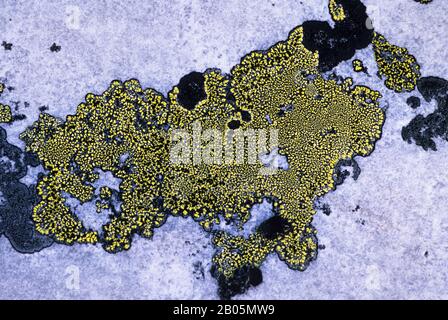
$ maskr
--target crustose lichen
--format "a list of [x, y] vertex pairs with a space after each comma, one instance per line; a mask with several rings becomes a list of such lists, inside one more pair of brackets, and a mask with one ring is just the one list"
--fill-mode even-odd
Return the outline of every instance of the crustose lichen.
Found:
[[[276, 44], [267, 50], [250, 52], [227, 75], [216, 69], [209, 69], [202, 73], [194, 72], [186, 76], [165, 96], [152, 89], [143, 89], [137, 80], [114, 81], [104, 93], [97, 95], [89, 93], [74, 113], [61, 120], [43, 112], [37, 121], [21, 135], [27, 151], [36, 154], [46, 172], [37, 185], [38, 201], [33, 210], [33, 220], [39, 232], [63, 244], [84, 243], [101, 243], [106, 251], [113, 253], [129, 249], [134, 235], [151, 238], [156, 228], [162, 226], [168, 216], [190, 217], [213, 235], [216, 253], [213, 259], [213, 273], [222, 283], [231, 283], [235, 277], [247, 277], [247, 285], [261, 282], [258, 268], [269, 254], [276, 253], [291, 269], [304, 270], [317, 253], [316, 229], [311, 225], [315, 211], [312, 206], [316, 199], [334, 188], [333, 172], [340, 160], [369, 155], [380, 136], [385, 114], [379, 107], [380, 93], [364, 86], [354, 86], [350, 78], [342, 82], [324, 78], [319, 72], [338, 61], [330, 61], [324, 66], [320, 65], [319, 50], [310, 50], [305, 44], [305, 27], [297, 27], [291, 31], [287, 39]], [[279, 155], [287, 158], [288, 166], [270, 175], [263, 162], [247, 163], [234, 160], [209, 163], [171, 163], [170, 154], [174, 145], [172, 138], [178, 130], [193, 131], [198, 122], [203, 130], [225, 133], [278, 131], [278, 144], [265, 149], [265, 155], [277, 150]], [[221, 230], [218, 225], [225, 222], [240, 230], [251, 217], [251, 208], [265, 200], [272, 205], [274, 216], [259, 224], [253, 232], [246, 236]], [[99, 229], [85, 227], [74, 208], [69, 206], [69, 196], [82, 203], [95, 202], [98, 213], [109, 209], [109, 221]], [[356, 10], [339, 5], [348, 1], [332, 1], [333, 17], [347, 24], [346, 17], [358, 18]], [[98, 184], [100, 170], [111, 174], [120, 181], [118, 189]], [[356, 38], [359, 47], [370, 41], [371, 33], [366, 31], [366, 39]], [[355, 48], [346, 48], [350, 58]], [[119, 204], [117, 211], [111, 201], [115, 199]], [[220, 296], [229, 297], [228, 292], [223, 289]], [[334, 33], [342, 32], [340, 24]]]

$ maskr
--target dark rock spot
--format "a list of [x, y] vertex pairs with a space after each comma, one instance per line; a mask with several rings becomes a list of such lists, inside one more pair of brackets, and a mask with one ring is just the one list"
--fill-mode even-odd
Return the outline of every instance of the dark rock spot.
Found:
[[194, 274], [196, 279], [201, 280], [205, 278], [205, 273], [204, 268], [201, 261], [197, 261], [193, 263], [193, 269], [194, 267], [193, 274]]
[[331, 209], [329, 205], [327, 204], [323, 204], [322, 206], [322, 210], [325, 215], [329, 216], [331, 213]]
[[12, 50], [13, 43], [12, 45], [12, 43], [8, 43], [5, 41], [3, 41], [1, 45], [2, 46], [4, 47], [4, 50], [8, 50], [8, 51]]
[[61, 46], [60, 46], [55, 43], [54, 42], [50, 48], [50, 51], [53, 52], [59, 52], [61, 50]]

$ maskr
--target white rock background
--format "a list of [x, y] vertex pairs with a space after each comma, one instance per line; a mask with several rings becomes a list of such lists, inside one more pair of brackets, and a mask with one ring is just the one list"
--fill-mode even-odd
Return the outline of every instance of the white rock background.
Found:
[[[50, 113], [61, 117], [73, 113], [87, 92], [100, 93], [106, 89], [112, 79], [138, 78], [144, 87], [152, 87], [165, 94], [184, 75], [193, 70], [202, 71], [209, 67], [217, 67], [227, 72], [249, 51], [266, 48], [287, 36], [290, 29], [308, 19], [330, 20], [325, 0], [289, 1], [270, 0], [186, 1], [22, 1], [2, 0], [0, 4], [0, 40], [14, 43], [11, 51], [0, 50], [0, 77], [16, 90], [2, 94], [1, 102], [20, 101], [18, 113], [26, 113], [27, 119], [6, 127], [10, 143], [23, 146], [17, 135], [37, 119], [39, 106], [47, 105]], [[238, 298], [259, 299], [278, 299], [447, 298], [448, 252], [448, 143], [439, 142], [437, 152], [426, 152], [414, 145], [409, 145], [400, 138], [401, 129], [419, 112], [428, 113], [432, 107], [429, 103], [414, 111], [405, 104], [408, 94], [397, 95], [387, 90], [375, 75], [377, 70], [369, 48], [357, 54], [369, 68], [370, 76], [354, 74], [355, 83], [368, 85], [384, 93], [383, 106], [389, 106], [383, 136], [371, 157], [358, 159], [362, 172], [357, 182], [350, 179], [321, 200], [332, 208], [331, 216], [317, 215], [314, 224], [319, 232], [319, 242], [326, 247], [304, 273], [290, 270], [273, 255], [262, 266], [264, 282]], [[6, 238], [0, 238], [0, 298], [115, 299], [195, 299], [216, 298], [216, 284], [208, 271], [213, 250], [206, 234], [193, 221], [172, 218], [156, 233], [152, 241], [136, 238], [130, 251], [114, 255], [108, 254], [99, 247], [55, 245], [31, 256], [14, 252]], [[448, 1], [436, 0], [427, 7], [409, 0], [364, 0], [378, 31], [395, 44], [407, 47], [421, 64], [423, 76], [448, 76], [447, 30]], [[339, 65], [336, 72], [345, 76], [352, 75], [351, 62]], [[204, 265], [204, 279], [194, 266], [198, 261]], [[53, 41], [62, 47], [60, 52], [49, 51]], [[25, 109], [24, 101], [31, 105]]]

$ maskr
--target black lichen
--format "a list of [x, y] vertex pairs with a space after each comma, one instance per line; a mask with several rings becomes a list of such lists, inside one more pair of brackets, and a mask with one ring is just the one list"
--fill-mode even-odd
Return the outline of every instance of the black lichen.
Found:
[[249, 112], [245, 110], [241, 110], [240, 112], [242, 120], [246, 122], [250, 122], [251, 120], [251, 116], [250, 112]]
[[336, 21], [333, 29], [328, 22], [316, 21], [308, 21], [303, 24], [304, 32], [304, 39], [303, 43], [308, 50], [319, 52], [319, 67], [320, 71], [325, 72], [331, 70], [341, 62], [352, 58], [357, 50], [365, 48], [372, 42], [373, 36], [373, 29], [369, 29], [367, 24], [368, 18], [365, 7], [360, 0], [338, 0], [335, 2], [343, 8], [345, 17], [342, 21]]
[[191, 110], [202, 100], [206, 99], [206, 93], [204, 87], [204, 83], [205, 79], [203, 74], [198, 72], [192, 72], [182, 77], [178, 85], [179, 92], [177, 96], [177, 101], [184, 107], [189, 110]]
[[434, 99], [437, 103], [437, 107], [435, 111], [427, 116], [418, 115], [406, 126], [402, 128], [402, 138], [409, 143], [414, 142], [417, 146], [421, 146], [425, 150], [431, 150], [436, 151], [437, 149], [434, 139], [436, 138], [440, 138], [448, 141], [448, 81], [444, 79], [436, 77], [425, 77], [418, 80], [417, 88], [427, 103]]
[[246, 292], [250, 286], [257, 286], [262, 283], [263, 278], [261, 270], [259, 268], [251, 266], [244, 266], [236, 270], [231, 278], [227, 278], [222, 274], [218, 272], [217, 268], [213, 265], [210, 271], [213, 277], [217, 279], [218, 284], [219, 288], [218, 291], [219, 297], [223, 300], [227, 300], [231, 299], [234, 295], [242, 294]]
[[20, 121], [26, 119], [26, 115], [22, 114], [15, 114], [17, 115], [13, 115], [13, 121]]
[[352, 178], [356, 181], [358, 178], [361, 172], [361, 170], [356, 160], [352, 159], [344, 159], [346, 160], [342, 160], [336, 165], [333, 176], [335, 183], [336, 186], [341, 185], [343, 184], [346, 178], [350, 176], [350, 172], [346, 168], [352, 167]]
[[278, 215], [276, 215], [264, 221], [258, 226], [257, 231], [264, 237], [271, 240], [276, 238], [278, 235], [283, 234], [289, 230], [290, 226], [288, 220], [283, 218]]
[[446, 98], [447, 93], [448, 89], [448, 81], [444, 79], [436, 77], [424, 77], [419, 80], [417, 84], [418, 89], [421, 94], [425, 100], [425, 101], [429, 102], [433, 99], [436, 99], [437, 102], [439, 102], [441, 98]]
[[408, 98], [406, 102], [407, 102], [408, 106], [412, 108], [413, 109], [415, 109], [421, 106], [421, 101], [418, 97], [412, 96]]
[[228, 128], [232, 130], [235, 130], [239, 128], [241, 124], [242, 123], [238, 120], [231, 120], [228, 124]]
[[0, 235], [5, 235], [8, 239], [15, 250], [22, 253], [31, 253], [39, 251], [51, 245], [53, 241], [49, 238], [37, 232], [31, 217], [32, 216], [33, 206], [38, 202], [34, 185], [29, 187], [19, 181], [27, 172], [27, 165], [36, 167], [39, 163], [37, 158], [8, 143], [6, 139], [6, 131], [0, 127], [0, 153], [1, 157], [0, 164]]

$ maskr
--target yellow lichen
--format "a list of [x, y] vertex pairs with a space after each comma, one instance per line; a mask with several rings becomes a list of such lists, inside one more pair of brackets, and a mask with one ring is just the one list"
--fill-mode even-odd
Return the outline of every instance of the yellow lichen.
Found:
[[[318, 56], [305, 49], [302, 44], [302, 28], [294, 29], [286, 42], [281, 42], [273, 47], [265, 54], [255, 52], [245, 57], [239, 65], [232, 69], [231, 90], [235, 97], [237, 106], [250, 112], [253, 120], [246, 125], [255, 128], [264, 128], [271, 127], [279, 130], [279, 144], [280, 152], [288, 156], [289, 170], [279, 170], [276, 174], [263, 177], [257, 174], [249, 183], [253, 189], [262, 191], [262, 196], [274, 199], [274, 206], [280, 216], [288, 220], [292, 227], [291, 231], [273, 240], [259, 240], [259, 236], [255, 235], [246, 240], [250, 245], [242, 246], [236, 253], [233, 246], [224, 245], [221, 252], [215, 258], [215, 263], [224, 271], [229, 269], [229, 265], [241, 267], [241, 263], [231, 262], [237, 255], [239, 260], [258, 266], [265, 257], [264, 253], [276, 250], [280, 257], [287, 262], [290, 267], [299, 269], [305, 266], [315, 245], [311, 244], [311, 240], [301, 241], [309, 231], [314, 212], [313, 207], [314, 200], [334, 187], [332, 176], [333, 170], [339, 160], [353, 157], [355, 155], [366, 155], [373, 149], [373, 141], [380, 136], [383, 114], [379, 108], [377, 100], [381, 95], [377, 92], [366, 88], [337, 85], [337, 82], [324, 80], [317, 72]], [[282, 106], [292, 106], [292, 110], [284, 115], [278, 114]], [[253, 254], [254, 242], [258, 243], [257, 254]], [[271, 125], [266, 120], [267, 114], [271, 120]]]
[[[0, 123], [8, 123], [12, 121], [12, 115], [10, 107], [6, 105], [0, 103]], [[0, 94], [2, 93], [4, 89], [4, 86], [1, 82], [0, 84]]]
[[12, 121], [12, 115], [10, 107], [6, 105], [0, 104], [0, 123], [8, 123]]
[[110, 198], [112, 195], [112, 191], [109, 187], [103, 186], [100, 189], [100, 198], [106, 200], [110, 199]]
[[365, 70], [365, 68], [362, 61], [358, 59], [354, 59], [356, 60], [353, 60], [352, 64], [353, 66], [353, 70], [356, 72], [364, 72]]
[[[326, 80], [318, 72], [319, 54], [308, 51], [302, 43], [304, 30], [300, 27], [293, 30], [286, 41], [278, 43], [265, 52], [250, 52], [227, 76], [214, 68], [204, 72], [204, 88], [206, 95], [192, 110], [184, 108], [179, 101], [180, 88], [176, 86], [168, 93], [168, 99], [151, 89], [143, 90], [137, 80], [116, 81], [101, 95], [87, 94], [85, 102], [79, 105], [75, 114], [62, 121], [43, 113], [37, 122], [21, 135], [29, 151], [37, 154], [48, 174], [37, 183], [40, 201], [34, 208], [33, 219], [39, 232], [51, 235], [61, 243], [88, 242], [101, 242], [106, 250], [112, 252], [129, 249], [134, 234], [151, 237], [155, 228], [161, 226], [168, 215], [191, 217], [206, 230], [213, 230], [223, 219], [241, 229], [250, 216], [252, 207], [266, 199], [272, 204], [274, 211], [289, 227], [271, 237], [257, 230], [246, 238], [216, 231], [213, 242], [219, 251], [213, 259], [218, 271], [228, 277], [244, 266], [259, 266], [269, 253], [275, 252], [293, 269], [303, 269], [315, 254], [317, 247], [315, 231], [311, 224], [314, 213], [313, 202], [334, 187], [333, 171], [338, 161], [358, 155], [364, 156], [373, 150], [375, 140], [380, 137], [384, 116], [378, 105], [379, 93], [366, 87], [354, 86], [349, 79], [341, 84], [333, 80]], [[96, 200], [94, 183], [99, 177], [97, 169], [108, 171], [121, 180], [119, 187], [122, 202], [119, 213], [103, 226], [103, 235], [97, 230], [87, 230], [65, 202], [68, 195], [84, 202]], [[186, 161], [173, 163], [172, 152], [179, 144], [179, 133], [210, 132], [206, 140], [217, 142], [211, 146], [201, 139], [199, 148], [184, 154]], [[276, 150], [287, 157], [289, 169], [269, 171], [259, 158], [260, 154], [267, 154]], [[256, 162], [248, 161], [233, 148], [235, 142], [244, 141], [247, 153], [252, 148], [249, 141], [262, 141], [275, 136], [279, 139], [256, 147]], [[111, 189], [102, 186], [96, 203], [98, 212], [109, 207], [103, 202], [111, 197]], [[234, 131], [228, 127], [233, 123], [239, 124]]]
[[416, 88], [417, 80], [421, 77], [420, 68], [414, 56], [411, 55], [406, 48], [399, 47], [388, 42], [385, 37], [378, 33], [374, 33], [373, 46], [376, 61], [378, 66], [379, 74], [386, 77], [385, 84], [388, 88], [398, 93], [405, 91], [412, 91]]
[[343, 6], [337, 3], [337, 0], [329, 0], [329, 8], [330, 14], [333, 20], [337, 22], [339, 22], [345, 20], [346, 17]]
[[137, 80], [131, 80], [124, 83], [115, 80], [106, 92], [99, 96], [88, 94], [85, 102], [79, 106], [75, 115], [68, 115], [64, 123], [46, 114], [41, 114], [39, 121], [21, 135], [27, 146], [27, 151], [36, 152], [49, 174], [38, 183], [38, 190], [41, 200], [34, 209], [33, 218], [39, 232], [53, 235], [58, 241], [66, 243], [83, 242], [86, 237], [94, 242], [98, 241], [98, 231], [86, 230], [76, 216], [65, 203], [64, 194], [69, 194], [82, 202], [91, 201], [95, 193], [92, 183], [98, 179], [96, 168], [111, 172], [118, 178], [123, 179], [120, 188], [123, 200], [121, 215], [112, 219], [104, 228], [104, 242], [106, 250], [113, 251], [129, 248], [131, 235], [139, 228], [139, 233], [149, 237], [151, 228], [160, 225], [164, 217], [148, 200], [160, 194], [160, 186], [154, 174], [168, 167], [162, 160], [168, 153], [168, 142], [166, 133], [162, 130], [158, 130], [153, 122], [157, 114], [165, 107], [166, 103], [161, 95], [150, 89], [142, 90]]

